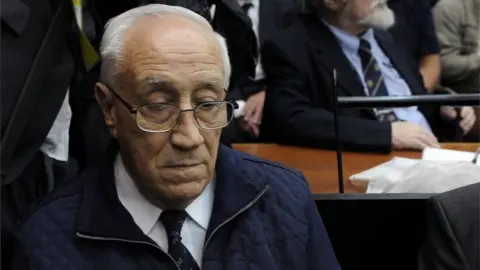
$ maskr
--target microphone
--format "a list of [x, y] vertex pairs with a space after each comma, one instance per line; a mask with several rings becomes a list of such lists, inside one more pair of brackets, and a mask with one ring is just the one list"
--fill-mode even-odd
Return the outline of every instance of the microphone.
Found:
[[337, 103], [342, 108], [379, 108], [406, 107], [424, 105], [439, 105], [462, 106], [480, 106], [480, 93], [475, 94], [462, 94], [450, 95], [446, 94], [436, 95], [427, 95], [405, 96], [366, 96], [344, 97], [339, 97]]
[[343, 165], [343, 159], [341, 147], [340, 129], [339, 125], [338, 106], [338, 98], [337, 87], [338, 83], [337, 78], [337, 70], [333, 68], [332, 73], [332, 80], [333, 102], [332, 100], [333, 105], [334, 123], [335, 146], [337, 163], [338, 185], [339, 193], [344, 193]]

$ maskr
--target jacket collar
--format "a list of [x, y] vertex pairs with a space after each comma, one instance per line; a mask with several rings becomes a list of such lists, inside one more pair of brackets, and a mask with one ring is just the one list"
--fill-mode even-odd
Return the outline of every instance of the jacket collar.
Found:
[[[120, 202], [117, 195], [114, 178], [114, 163], [116, 151], [110, 151], [97, 167], [86, 172], [81, 179], [84, 183], [76, 230], [78, 235], [103, 238], [120, 239], [130, 241], [140, 241], [153, 243], [141, 230], [135, 223], [133, 219]], [[266, 179], [255, 177], [242, 163], [242, 158], [233, 150], [221, 145], [218, 152], [216, 167], [216, 179], [214, 203], [206, 238], [220, 225], [233, 217], [251, 203], [266, 188]]]

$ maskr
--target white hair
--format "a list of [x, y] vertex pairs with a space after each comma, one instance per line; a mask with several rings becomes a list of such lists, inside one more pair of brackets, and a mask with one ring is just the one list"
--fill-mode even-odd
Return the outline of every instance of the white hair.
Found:
[[219, 34], [215, 32], [209, 22], [201, 16], [192, 11], [182, 7], [159, 4], [151, 4], [138, 7], [127, 11], [113, 18], [106, 24], [104, 34], [101, 41], [100, 52], [102, 60], [100, 75], [100, 81], [109, 85], [115, 85], [115, 78], [118, 73], [117, 69], [118, 63], [122, 58], [124, 38], [128, 30], [134, 25], [137, 20], [150, 16], [175, 15], [182, 17], [209, 29], [213, 32], [218, 43], [222, 59], [224, 80], [224, 88], [228, 90], [231, 73], [231, 68], [228, 50], [225, 39]]
[[370, 13], [366, 17], [359, 21], [359, 23], [365, 26], [374, 28], [382, 30], [386, 30], [393, 26], [395, 22], [395, 15], [393, 11], [389, 8], [387, 4], [387, 0], [373, 0], [371, 3], [371, 9]]

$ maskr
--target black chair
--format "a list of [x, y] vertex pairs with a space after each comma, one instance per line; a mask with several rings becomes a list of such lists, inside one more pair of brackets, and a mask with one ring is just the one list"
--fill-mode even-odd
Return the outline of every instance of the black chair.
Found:
[[417, 269], [416, 265], [417, 255], [425, 237], [425, 213], [426, 201], [432, 194], [334, 194], [330, 195], [314, 195], [317, 207], [322, 217], [338, 259], [343, 270], [361, 270], [366, 269], [413, 270]]

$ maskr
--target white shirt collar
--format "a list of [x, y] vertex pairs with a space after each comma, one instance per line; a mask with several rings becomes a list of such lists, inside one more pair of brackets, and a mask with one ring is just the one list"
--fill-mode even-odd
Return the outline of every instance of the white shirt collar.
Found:
[[[114, 169], [115, 182], [118, 198], [122, 204], [130, 214], [143, 233], [148, 235], [158, 221], [162, 210], [148, 201], [139, 191], [130, 175], [126, 170], [122, 159], [119, 154], [116, 159]], [[185, 210], [191, 219], [194, 221], [205, 230], [207, 230], [211, 215], [213, 204], [215, 184], [215, 180], [212, 180], [207, 186], [199, 197], [196, 198]]]
[[357, 53], [360, 45], [360, 38], [367, 40], [371, 45], [374, 41], [375, 43], [375, 38], [373, 29], [371, 28], [369, 29], [364, 33], [360, 36], [356, 36], [344, 31], [341, 29], [330, 24], [324, 20], [323, 21], [324, 23], [330, 30], [334, 35], [339, 42], [343, 49], [350, 51], [354, 53]]

